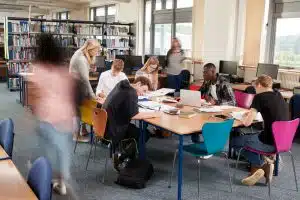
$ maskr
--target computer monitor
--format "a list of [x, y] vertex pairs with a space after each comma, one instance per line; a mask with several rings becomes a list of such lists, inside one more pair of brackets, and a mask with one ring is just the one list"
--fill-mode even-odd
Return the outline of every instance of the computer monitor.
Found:
[[237, 75], [237, 73], [238, 63], [234, 61], [225, 61], [221, 60], [220, 62], [219, 69], [219, 73], [224, 74], [233, 75]]
[[95, 64], [97, 68], [105, 68], [105, 57], [103, 56], [96, 56], [96, 59]]
[[259, 63], [257, 69], [257, 71], [256, 76], [258, 77], [262, 75], [267, 75], [271, 77], [273, 79], [277, 79], [277, 77], [279, 69], [279, 65], [273, 64], [269, 64]]
[[125, 63], [126, 55], [117, 55], [116, 54], [115, 59], [120, 59], [124, 61]]
[[161, 67], [163, 68], [167, 67], [165, 66], [166, 62], [166, 56], [162, 55], [145, 55], [144, 60], [144, 65], [146, 63], [149, 58], [153, 56], [157, 57], [158, 60]]
[[142, 56], [135, 56], [127, 55], [125, 56], [124, 65], [124, 72], [127, 74], [132, 74], [133, 71], [136, 71], [143, 67], [142, 58]]

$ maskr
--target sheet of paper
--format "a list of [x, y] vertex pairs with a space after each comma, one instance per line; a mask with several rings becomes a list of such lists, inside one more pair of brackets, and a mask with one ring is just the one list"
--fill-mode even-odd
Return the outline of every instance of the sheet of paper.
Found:
[[143, 108], [148, 109], [149, 109], [157, 111], [164, 111], [169, 110], [176, 109], [175, 107], [163, 104], [157, 103], [159, 102], [151, 101], [145, 101], [143, 102], [139, 102], [138, 105]]
[[147, 108], [141, 108], [140, 106], [139, 111], [140, 112], [155, 112], [155, 110], [145, 109]]
[[151, 97], [155, 97], [164, 96], [170, 93], [174, 93], [175, 91], [175, 89], [165, 88], [161, 88], [161, 89], [151, 92], [147, 93], [146, 96]]
[[[231, 115], [234, 119], [242, 121], [240, 120], [242, 120], [244, 115], [247, 111], [234, 111], [236, 112], [231, 112]], [[257, 113], [255, 120], [259, 122], [263, 122], [263, 119], [261, 113], [259, 113], [261, 112]]]
[[199, 108], [199, 111], [202, 112], [212, 113], [221, 112], [223, 111], [220, 106], [212, 106], [210, 107], [203, 107]]
[[218, 106], [223, 110], [232, 109], [236, 107], [232, 106], [226, 105], [220, 105], [222, 106]]

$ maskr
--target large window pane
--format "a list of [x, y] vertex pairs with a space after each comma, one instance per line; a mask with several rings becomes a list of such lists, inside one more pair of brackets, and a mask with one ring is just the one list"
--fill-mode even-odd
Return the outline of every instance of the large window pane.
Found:
[[182, 47], [186, 52], [186, 53], [188, 57], [191, 53], [192, 47], [192, 23], [177, 23], [176, 26], [176, 37], [181, 41]]
[[155, 10], [161, 10], [162, 8], [162, 0], [156, 0], [156, 5]]
[[166, 0], [166, 9], [173, 9], [173, 0]]
[[299, 67], [300, 67], [300, 18], [280, 18], [282, 19], [277, 19], [276, 34], [275, 48], [274, 55], [274, 63], [282, 66]]
[[152, 12], [152, 3], [151, 1], [147, 1], [146, 3], [145, 12], [145, 54], [151, 54], [151, 46], [150, 42], [151, 38], [150, 31], [151, 33], [151, 19], [152, 15], [151, 10]]
[[94, 8], [90, 9], [90, 20], [93, 21], [94, 21]]
[[61, 13], [61, 20], [67, 20], [67, 14], [68, 13], [65, 12]]
[[155, 40], [154, 53], [157, 55], [166, 55], [171, 45], [171, 31], [172, 25], [170, 24], [155, 24]]
[[108, 9], [108, 15], [115, 15], [116, 13], [116, 7], [114, 6], [109, 6]]
[[193, 7], [193, 0], [177, 0], [177, 8], [182, 8]]
[[105, 7], [100, 7], [102, 8], [97, 8], [96, 11], [96, 16], [100, 17], [101, 16], [105, 16]]

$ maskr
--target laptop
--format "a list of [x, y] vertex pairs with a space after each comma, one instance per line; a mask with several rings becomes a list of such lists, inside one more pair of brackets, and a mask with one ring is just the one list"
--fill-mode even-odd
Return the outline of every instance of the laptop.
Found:
[[180, 102], [184, 105], [196, 107], [201, 107], [201, 93], [200, 91], [196, 91], [188, 90], [181, 89], [180, 92]]

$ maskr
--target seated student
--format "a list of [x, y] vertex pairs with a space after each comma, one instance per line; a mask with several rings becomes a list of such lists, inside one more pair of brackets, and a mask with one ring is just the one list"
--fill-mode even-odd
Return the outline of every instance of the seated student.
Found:
[[146, 77], [151, 81], [152, 87], [153, 90], [157, 90], [158, 86], [158, 76], [159, 66], [159, 62], [157, 58], [153, 56], [154, 57], [150, 57], [142, 68], [136, 72], [136, 78], [140, 76], [142, 76]]
[[[255, 86], [257, 94], [254, 98], [251, 108], [250, 112], [246, 113], [243, 120], [243, 124], [246, 126], [250, 126], [253, 122], [255, 118], [257, 113], [260, 112], [263, 118], [264, 122], [264, 129], [261, 133], [248, 135], [238, 136], [232, 139], [232, 146], [239, 148], [243, 147], [248, 146], [259, 151], [268, 152], [274, 152], [275, 150], [274, 141], [272, 131], [272, 126], [273, 122], [278, 121], [284, 121], [289, 120], [289, 113], [288, 106], [281, 94], [272, 90], [272, 78], [268, 76], [264, 75], [257, 78]], [[242, 180], [242, 183], [246, 185], [254, 185], [258, 181], [265, 176], [267, 182], [272, 180], [274, 165], [275, 156], [267, 157], [263, 157], [258, 154], [249, 151], [245, 151], [245, 156], [249, 161], [251, 165], [251, 173], [249, 176]]]
[[[229, 82], [224, 77], [220, 76], [216, 73], [216, 68], [214, 64], [213, 63], [209, 63], [205, 65], [204, 64], [203, 74], [204, 82], [201, 88], [200, 87], [201, 95], [205, 97], [205, 100], [213, 105], [227, 105], [236, 106], [236, 101], [234, 93], [232, 88]], [[191, 138], [194, 143], [199, 143], [199, 134], [192, 134]]]
[[[118, 146], [121, 140], [129, 138], [134, 138], [138, 143], [140, 133], [138, 128], [134, 125], [130, 123], [132, 119], [133, 120], [139, 120], [149, 118], [157, 117], [159, 115], [156, 113], [139, 113], [138, 102], [138, 96], [144, 95], [151, 87], [150, 79], [141, 76], [141, 77], [136, 78], [133, 84], [130, 84], [128, 80], [124, 80], [119, 82], [107, 97], [102, 107], [102, 108], [106, 110], [108, 115], [108, 120], [105, 135], [106, 139], [112, 140], [115, 146]], [[131, 145], [128, 145], [125, 150], [125, 154], [120, 156], [116, 154], [114, 156], [114, 165], [117, 170], [120, 163], [126, 158], [133, 158], [135, 155], [135, 144]]]
[[200, 89], [201, 93], [205, 96], [205, 100], [213, 105], [228, 105], [235, 106], [236, 104], [235, 96], [232, 88], [229, 82], [224, 77], [220, 76], [216, 73], [216, 68], [214, 64], [210, 63], [209, 63], [204, 66], [203, 73], [204, 82], [201, 88]]
[[111, 69], [102, 73], [101, 73], [97, 87], [96, 92], [96, 94], [98, 97], [105, 98], [113, 89], [120, 81], [128, 79], [127, 78], [127, 76], [122, 72], [124, 68], [124, 63], [123, 61], [119, 59], [115, 59], [113, 62]]

